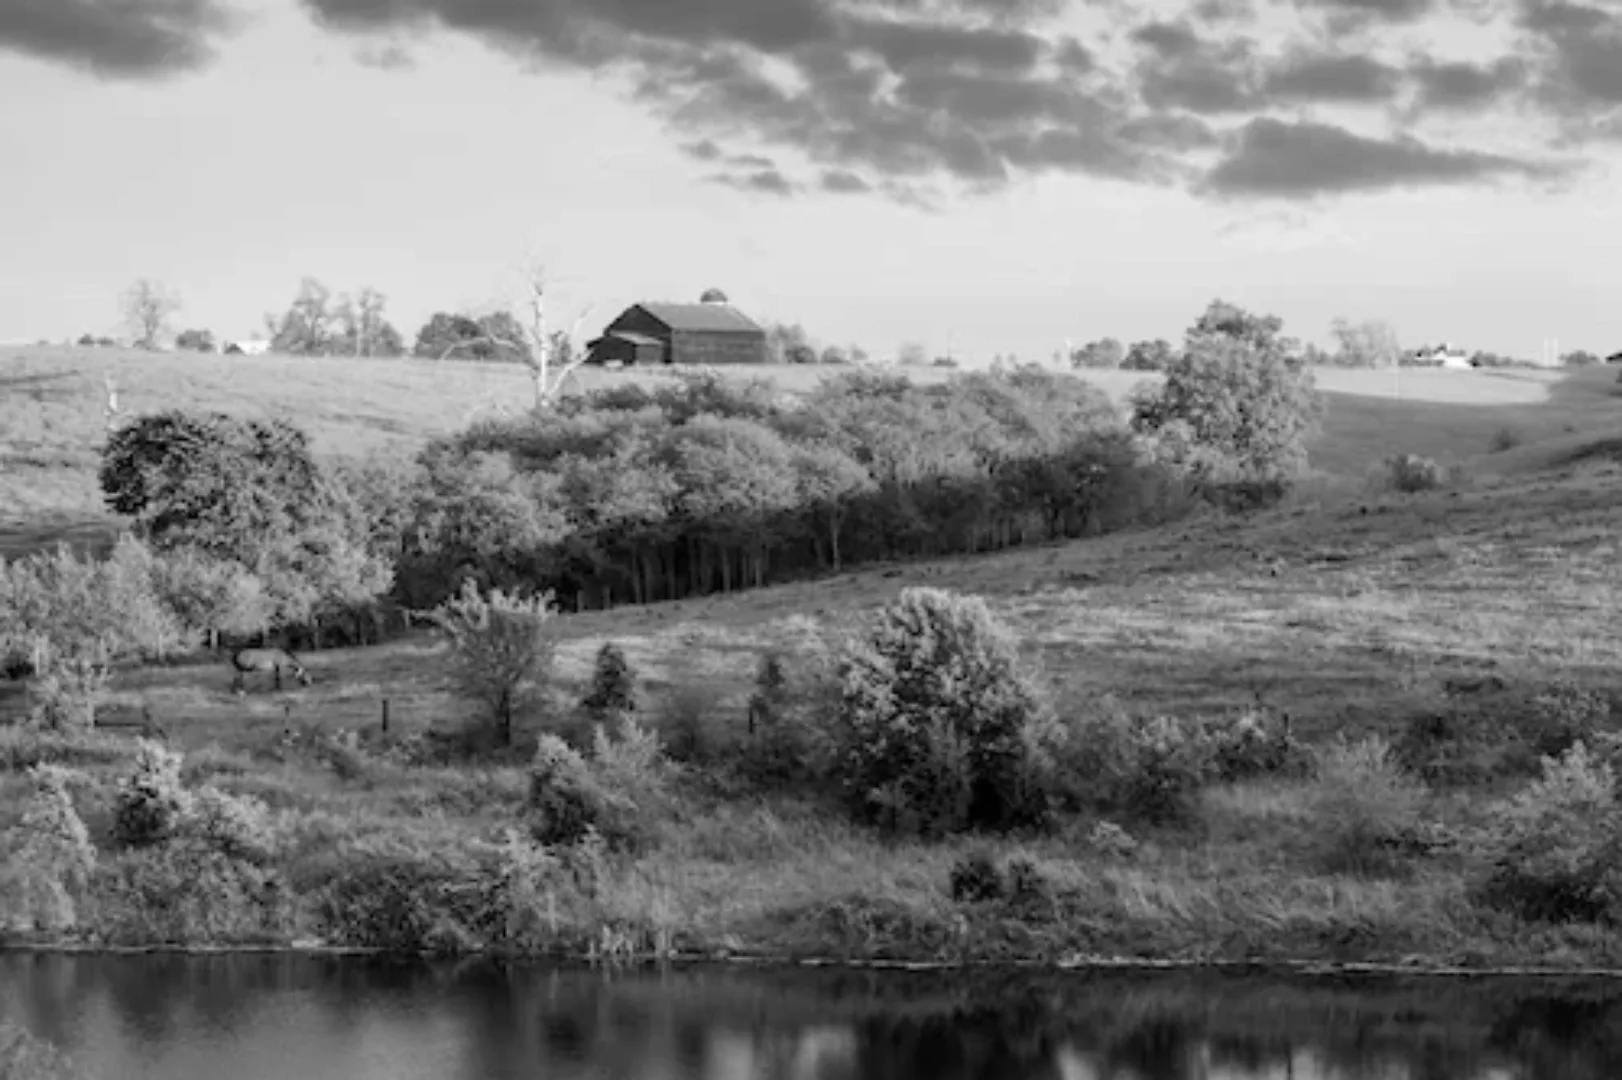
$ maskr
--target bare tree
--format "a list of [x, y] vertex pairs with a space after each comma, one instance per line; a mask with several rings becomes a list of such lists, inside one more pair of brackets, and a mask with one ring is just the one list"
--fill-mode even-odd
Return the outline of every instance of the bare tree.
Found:
[[586, 360], [588, 353], [576, 345], [582, 324], [593, 308], [590, 304], [579, 312], [567, 333], [560, 330], [549, 330], [545, 303], [549, 278], [544, 265], [532, 263], [524, 272], [527, 294], [528, 324], [515, 320], [516, 332], [511, 336], [490, 330], [495, 320], [484, 320], [485, 334], [454, 342], [441, 353], [439, 359], [443, 360], [456, 350], [483, 342], [513, 349], [530, 370], [534, 384], [536, 409], [544, 409], [553, 405], [567, 381]]
[[123, 296], [123, 309], [126, 321], [138, 347], [148, 349], [156, 348], [161, 337], [166, 334], [168, 321], [182, 306], [179, 295], [156, 280], [143, 278], [136, 281]]

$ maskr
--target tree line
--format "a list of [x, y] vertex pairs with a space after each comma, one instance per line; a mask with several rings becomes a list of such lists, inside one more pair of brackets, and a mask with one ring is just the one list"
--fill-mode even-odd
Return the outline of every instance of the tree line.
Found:
[[[691, 371], [562, 398], [521, 417], [488, 420], [427, 445], [414, 460], [317, 461], [306, 436], [292, 424], [178, 410], [138, 417], [109, 434], [99, 478], [110, 508], [130, 523], [132, 533], [111, 559], [95, 563], [64, 551], [17, 562], [0, 572], [0, 652], [29, 657], [78, 655], [88, 671], [120, 655], [146, 657], [216, 638], [280, 633], [300, 641], [369, 641], [392, 604], [407, 611], [432, 608], [466, 588], [552, 595], [564, 609], [582, 610], [735, 591], [886, 560], [978, 553], [1099, 533], [1176, 516], [1204, 497], [1248, 503], [1276, 497], [1300, 470], [1320, 406], [1308, 372], [1294, 362], [1276, 320], [1215, 302], [1194, 326], [1164, 380], [1141, 387], [1122, 410], [1086, 381], [1034, 365], [956, 374], [946, 383], [921, 387], [899, 374], [840, 369], [792, 404], [772, 384]], [[122, 597], [96, 606], [53, 598]]]

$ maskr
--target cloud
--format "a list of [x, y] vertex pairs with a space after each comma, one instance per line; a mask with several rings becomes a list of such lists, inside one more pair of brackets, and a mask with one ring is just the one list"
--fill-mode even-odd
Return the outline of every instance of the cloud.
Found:
[[1548, 0], [1520, 0], [1520, 25], [1528, 33], [1533, 54], [1537, 97], [1563, 119], [1614, 124], [1622, 110], [1622, 9]]
[[768, 168], [742, 174], [712, 174], [708, 179], [712, 182], [750, 193], [787, 197], [800, 191], [799, 185], [792, 181], [776, 168]]
[[1353, 102], [1368, 103], [1388, 101], [1396, 96], [1402, 85], [1401, 73], [1396, 69], [1371, 57], [1340, 53], [1304, 53], [1296, 55], [1274, 67], [1266, 77], [1262, 89], [1273, 100], [1293, 102]]
[[1142, 100], [1153, 109], [1181, 109], [1204, 115], [1242, 113], [1261, 107], [1250, 42], [1236, 37], [1225, 41], [1205, 40], [1185, 24], [1154, 22], [1137, 27], [1129, 37], [1146, 53], [1136, 66]]
[[1419, 60], [1410, 67], [1408, 73], [1418, 87], [1417, 105], [1422, 110], [1449, 111], [1482, 109], [1523, 85], [1527, 77], [1526, 65], [1518, 58], [1508, 57], [1489, 64], [1474, 64], [1466, 62], [1439, 62], [1427, 57]]
[[1306, 11], [1316, 11], [1326, 13], [1336, 25], [1344, 26], [1366, 24], [1370, 22], [1391, 23], [1413, 23], [1431, 14], [1438, 8], [1437, 0], [1295, 0], [1296, 8]]
[[232, 10], [216, 0], [0, 0], [0, 49], [73, 66], [109, 78], [157, 78], [200, 69], [214, 59], [216, 42], [234, 30], [240, 21]]
[[838, 194], [866, 194], [873, 190], [872, 185], [860, 176], [847, 170], [834, 169], [822, 171], [818, 183], [819, 189], [826, 192]]
[[380, 46], [363, 46], [355, 51], [355, 60], [362, 65], [382, 71], [394, 72], [410, 70], [415, 67], [415, 61], [406, 48], [398, 43], [391, 43]]
[[1201, 186], [1209, 194], [1224, 197], [1301, 198], [1515, 177], [1552, 180], [1564, 171], [1559, 166], [1485, 152], [1439, 149], [1410, 136], [1381, 139], [1364, 137], [1337, 126], [1310, 122], [1288, 123], [1274, 119], [1256, 119], [1241, 128], [1228, 155], [1208, 172]]

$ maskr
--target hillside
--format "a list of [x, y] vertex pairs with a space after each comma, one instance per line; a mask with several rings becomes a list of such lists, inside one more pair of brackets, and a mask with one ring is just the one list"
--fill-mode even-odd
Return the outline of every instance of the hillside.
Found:
[[[410, 454], [427, 439], [463, 428], [478, 416], [524, 409], [533, 391], [526, 370], [505, 364], [411, 360], [339, 360], [274, 357], [252, 358], [59, 347], [0, 348], [0, 552], [27, 550], [53, 537], [79, 534], [102, 516], [95, 479], [96, 451], [103, 431], [108, 379], [115, 386], [120, 413], [134, 415], [182, 405], [248, 416], [285, 418], [302, 427], [323, 455]], [[1317, 374], [1331, 404], [1324, 432], [1312, 448], [1312, 465], [1332, 477], [1359, 478], [1384, 455], [1401, 449], [1447, 460], [1464, 460], [1484, 454], [1497, 431], [1509, 428], [1527, 443], [1590, 430], [1618, 415], [1608, 372], [1446, 371], [1371, 372], [1330, 369]], [[778, 366], [749, 369], [792, 392], [812, 386], [828, 368]], [[1078, 373], [1119, 400], [1146, 376], [1122, 370]], [[583, 370], [577, 385], [589, 388], [649, 374]], [[950, 372], [928, 368], [907, 371], [914, 380], [944, 380]]]

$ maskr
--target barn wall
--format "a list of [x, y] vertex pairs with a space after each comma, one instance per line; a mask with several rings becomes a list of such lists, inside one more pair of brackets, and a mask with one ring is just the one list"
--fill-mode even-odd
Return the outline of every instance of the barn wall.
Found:
[[[623, 313], [604, 329], [605, 334], [615, 331], [633, 332], [655, 338], [665, 343], [658, 358], [659, 362], [670, 362], [670, 355], [672, 332], [666, 325], [638, 306], [633, 306]], [[650, 362], [646, 350], [641, 356], [629, 358], [633, 361], [638, 360], [644, 363]]]
[[672, 336], [673, 362], [681, 364], [764, 364], [768, 361], [765, 335], [739, 332], [719, 332], [675, 331]]
[[636, 348], [631, 342], [605, 337], [589, 353], [587, 363], [600, 364], [617, 361], [623, 363], [634, 363], [636, 359]]

